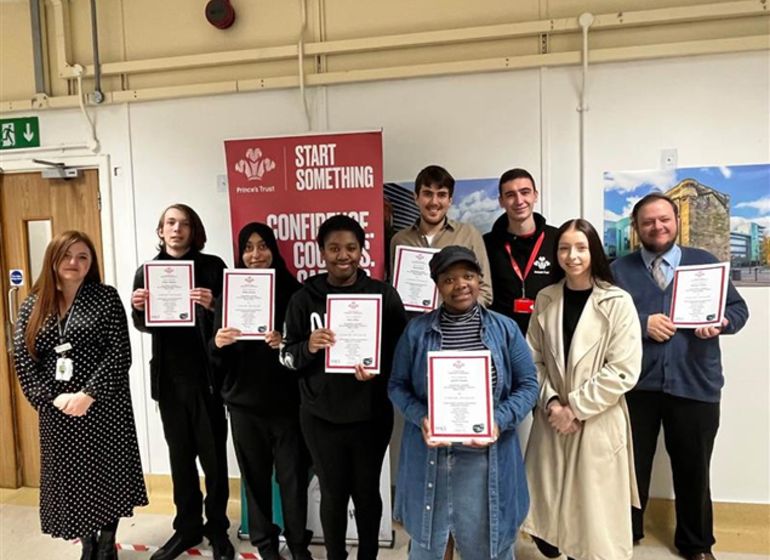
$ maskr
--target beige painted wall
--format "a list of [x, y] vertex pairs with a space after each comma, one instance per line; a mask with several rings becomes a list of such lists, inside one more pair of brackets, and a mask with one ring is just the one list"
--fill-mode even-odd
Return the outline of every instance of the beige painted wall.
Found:
[[[99, 0], [97, 4], [101, 63], [141, 60], [297, 44], [300, 28], [300, 1], [280, 0], [264, 1], [232, 0], [238, 17], [230, 29], [220, 32], [205, 21], [202, 1], [178, 0]], [[466, 0], [388, 0], [307, 0], [307, 26], [303, 35], [306, 42], [369, 38], [386, 35], [435, 31], [576, 16], [586, 11], [602, 14], [705, 4], [703, 0], [505, 0], [470, 2]], [[307, 57], [304, 72], [336, 71], [538, 54], [541, 40], [534, 36], [514, 39], [481, 41], [467, 44], [390, 49], [386, 51]], [[35, 95], [28, 0], [0, 0], [0, 102], [28, 99]], [[591, 48], [657, 44], [683, 41], [770, 34], [770, 17], [754, 15], [744, 18], [592, 32]], [[296, 75], [297, 61], [291, 59], [188, 70], [179, 70], [105, 77], [102, 86], [104, 92]], [[46, 38], [45, 54], [49, 62], [47, 94], [61, 97], [75, 92], [73, 83], [59, 76], [54, 5], [63, 6], [67, 28], [67, 63], [87, 65], [93, 62], [91, 41], [89, 0], [41, 0]], [[549, 52], [573, 51], [580, 49], [580, 33], [549, 36]], [[86, 91], [92, 90], [92, 80], [86, 79]], [[762, 5], [758, 0], [744, 5]]]

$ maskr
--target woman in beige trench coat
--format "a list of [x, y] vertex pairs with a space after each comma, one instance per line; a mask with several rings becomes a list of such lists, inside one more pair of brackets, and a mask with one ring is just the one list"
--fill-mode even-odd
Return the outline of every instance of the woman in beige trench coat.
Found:
[[612, 277], [598, 234], [586, 220], [572, 220], [562, 225], [557, 235], [556, 251], [559, 264], [565, 271], [566, 279], [539, 292], [527, 336], [538, 372], [540, 392], [525, 458], [531, 501], [530, 512], [521, 529], [532, 535], [544, 555], [555, 559], [561, 553], [578, 560], [619, 560], [631, 558], [633, 549], [630, 514], [631, 505], [638, 505], [630, 427], [624, 396], [636, 383], [641, 367], [641, 332], [637, 314], [630, 295], [612, 284]]

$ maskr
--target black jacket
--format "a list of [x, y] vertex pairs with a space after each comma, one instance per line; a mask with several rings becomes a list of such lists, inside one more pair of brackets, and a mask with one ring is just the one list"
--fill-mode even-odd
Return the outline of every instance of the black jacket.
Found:
[[[299, 372], [301, 405], [304, 410], [327, 421], [340, 424], [370, 420], [380, 415], [384, 409], [392, 407], [386, 393], [395, 347], [403, 331], [407, 321], [402, 302], [397, 292], [388, 284], [368, 277], [363, 271], [359, 270], [356, 281], [352, 286], [338, 287], [330, 285], [327, 280], [328, 274], [319, 274], [308, 279], [301, 290], [296, 293], [290, 301], [286, 314], [284, 340], [281, 350], [281, 361], [286, 366]], [[353, 374], [325, 373], [325, 351], [310, 353], [308, 343], [310, 333], [325, 324], [326, 298], [328, 294], [382, 294], [383, 301], [381, 353], [381, 372], [375, 379], [365, 382], [357, 381]]]
[[[163, 327], [152, 328], [145, 324], [144, 311], [138, 311], [132, 307], [132, 319], [135, 327], [140, 331], [152, 334], [152, 358], [150, 362], [151, 386], [151, 396], [155, 401], [160, 399], [161, 376], [170, 374], [162, 371], [161, 365], [170, 354], [172, 358], [177, 355], [188, 354], [195, 351], [200, 352], [201, 363], [206, 372], [206, 377], [209, 393], [215, 394], [217, 386], [210, 363], [208, 343], [212, 335], [214, 313], [199, 305], [195, 305], [196, 320], [195, 329], [200, 344], [198, 348], [165, 347], [159, 332]], [[177, 259], [162, 251], [152, 260], [194, 260], [194, 279], [195, 287], [202, 287], [210, 289], [215, 299], [221, 294], [223, 283], [223, 272], [227, 265], [217, 256], [191, 251], [182, 257]], [[145, 287], [143, 266], [139, 266], [135, 274], [133, 290]]]
[[527, 237], [516, 236], [508, 232], [508, 219], [505, 213], [495, 221], [491, 231], [483, 236], [490, 265], [492, 279], [493, 297], [491, 309], [514, 319], [525, 337], [531, 314], [513, 312], [513, 301], [522, 297], [522, 283], [513, 269], [505, 244], [510, 243], [511, 251], [523, 275], [530, 256], [540, 233], [545, 232], [545, 236], [531, 271], [524, 281], [526, 297], [534, 301], [538, 292], [547, 286], [557, 282], [565, 275], [557, 261], [555, 247], [557, 228], [546, 224], [546, 220], [542, 215], [534, 213], [536, 228], [535, 233]]
[[[279, 361], [278, 350], [270, 348], [264, 341], [243, 340], [220, 349], [213, 343], [216, 333], [222, 325], [222, 296], [216, 302], [214, 325], [210, 348], [215, 374], [221, 388], [221, 395], [228, 407], [233, 407], [261, 416], [297, 416], [299, 401], [298, 381], [296, 374], [283, 367]], [[244, 227], [239, 234], [239, 255], [243, 255], [248, 238], [253, 233], [258, 233], [269, 247], [273, 256], [272, 267], [276, 272], [274, 325], [276, 330], [282, 330], [288, 303], [293, 294], [301, 288], [301, 284], [291, 275], [279, 253], [272, 230], [263, 224], [251, 223]], [[246, 268], [239, 256], [238, 268]]]

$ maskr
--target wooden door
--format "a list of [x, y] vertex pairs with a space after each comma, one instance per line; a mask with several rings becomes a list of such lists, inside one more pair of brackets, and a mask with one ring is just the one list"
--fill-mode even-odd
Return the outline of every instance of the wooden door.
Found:
[[[78, 230], [86, 232], [94, 242], [103, 275], [98, 176], [97, 169], [83, 170], [78, 178], [66, 180], [43, 179], [39, 172], [1, 174], [0, 179], [0, 264], [2, 268], [2, 323], [0, 331], [6, 352], [0, 359], [0, 442], [2, 449], [0, 456], [0, 487], [39, 486], [40, 463], [37, 413], [25, 399], [17, 380], [13, 366], [11, 341], [13, 336], [11, 322], [16, 315], [19, 305], [28, 294], [37, 276], [43, 251], [48, 239], [68, 230]], [[24, 285], [14, 294], [10, 294], [9, 273], [10, 269], [22, 269], [24, 273]]]

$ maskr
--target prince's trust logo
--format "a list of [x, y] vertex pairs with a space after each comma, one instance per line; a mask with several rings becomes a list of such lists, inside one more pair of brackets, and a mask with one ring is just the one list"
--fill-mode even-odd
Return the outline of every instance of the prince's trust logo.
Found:
[[533, 263], [534, 269], [535, 267], [534, 274], [549, 274], [550, 272], [551, 263], [545, 256], [541, 256]]

